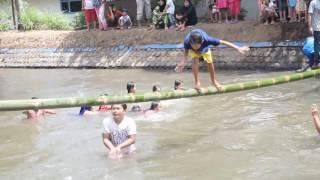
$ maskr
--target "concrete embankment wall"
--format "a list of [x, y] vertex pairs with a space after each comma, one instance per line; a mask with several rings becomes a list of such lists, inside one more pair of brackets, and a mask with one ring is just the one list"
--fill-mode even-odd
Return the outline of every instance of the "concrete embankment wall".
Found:
[[[111, 48], [44, 48], [22, 49], [14, 49], [4, 48], [0, 49], [0, 67], [5, 68], [159, 68], [166, 69], [173, 68], [180, 60], [182, 53], [181, 44], [153, 44], [148, 45], [138, 46], [133, 47], [119, 46]], [[248, 56], [244, 56], [232, 49], [225, 47], [214, 47], [211, 49], [214, 57], [214, 63], [217, 69], [234, 69], [257, 70], [292, 70], [300, 67], [304, 57], [301, 50], [302, 42], [280, 42], [276, 43], [266, 42], [258, 42], [254, 43], [238, 43], [239, 45], [250, 44], [251, 50]], [[190, 59], [186, 67], [191, 68], [192, 61]], [[206, 66], [202, 63], [202, 67]]]

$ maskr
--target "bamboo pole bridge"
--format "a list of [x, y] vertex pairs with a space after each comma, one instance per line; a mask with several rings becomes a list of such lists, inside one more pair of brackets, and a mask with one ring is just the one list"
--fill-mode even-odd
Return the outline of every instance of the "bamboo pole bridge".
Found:
[[33, 109], [49, 109], [60, 108], [79, 107], [83, 105], [90, 105], [115, 104], [128, 103], [143, 102], [174, 99], [193, 97], [219, 94], [253, 89], [276, 85], [305, 79], [314, 77], [320, 74], [320, 69], [316, 69], [318, 70], [314, 70], [301, 73], [294, 73], [286, 75], [282, 75], [277, 77], [266, 79], [250, 81], [240, 83], [236, 83], [223, 85], [223, 90], [219, 92], [213, 86], [202, 88], [199, 92], [195, 89], [160, 91], [162, 92], [139, 93], [123, 95], [100, 96], [92, 97], [71, 97], [63, 98], [41, 99], [13, 100], [0, 100], [0, 111], [13, 111]]

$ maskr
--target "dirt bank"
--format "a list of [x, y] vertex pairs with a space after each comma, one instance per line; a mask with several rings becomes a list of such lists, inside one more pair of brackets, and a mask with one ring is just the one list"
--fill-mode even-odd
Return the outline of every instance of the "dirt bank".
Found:
[[[138, 29], [134, 28], [129, 30], [119, 30], [97, 31], [88, 32], [84, 31], [38, 31], [18, 32], [14, 31], [6, 32], [0, 32], [0, 48], [39, 48], [44, 47], [48, 48], [65, 47], [97, 47], [106, 48], [122, 44], [126, 45], [156, 43], [180, 43], [185, 35], [190, 29], [182, 33], [172, 30], [170, 31], [158, 30], [151, 32], [147, 31], [147, 28]], [[282, 24], [266, 25], [256, 22], [241, 22], [236, 24], [198, 24], [197, 27], [204, 29], [212, 35], [226, 40], [235, 41], [270, 41], [293, 40], [300, 40], [308, 36], [306, 24], [300, 23], [286, 23]]]

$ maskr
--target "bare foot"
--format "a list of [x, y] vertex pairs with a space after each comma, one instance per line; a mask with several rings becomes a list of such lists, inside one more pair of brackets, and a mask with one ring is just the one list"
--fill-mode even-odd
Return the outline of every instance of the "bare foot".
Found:
[[198, 91], [202, 90], [201, 89], [201, 83], [199, 82], [195, 84], [195, 89]]
[[222, 85], [218, 83], [214, 84], [218, 92], [222, 91]]

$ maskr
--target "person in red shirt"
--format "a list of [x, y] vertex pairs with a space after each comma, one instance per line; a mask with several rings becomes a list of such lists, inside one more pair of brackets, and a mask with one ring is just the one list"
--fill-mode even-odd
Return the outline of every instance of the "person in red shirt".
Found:
[[109, 6], [108, 20], [110, 21], [110, 25], [116, 27], [120, 26], [119, 25], [119, 23], [118, 22], [120, 17], [123, 16], [123, 12], [121, 10], [117, 9], [117, 7], [113, 4], [110, 5], [112, 6]]

